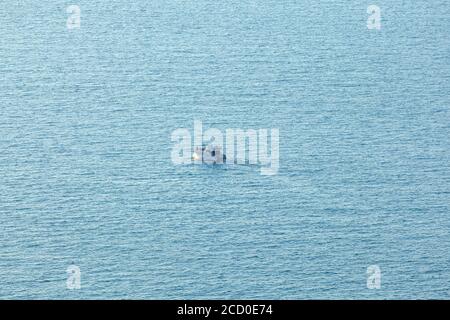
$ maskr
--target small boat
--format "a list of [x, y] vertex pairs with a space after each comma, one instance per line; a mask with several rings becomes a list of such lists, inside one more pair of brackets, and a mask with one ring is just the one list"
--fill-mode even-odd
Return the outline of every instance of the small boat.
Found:
[[211, 144], [207, 145], [203, 145], [201, 149], [200, 147], [196, 147], [192, 156], [192, 160], [196, 163], [217, 164], [222, 164], [226, 162], [226, 155], [223, 154], [220, 146], [216, 146]]

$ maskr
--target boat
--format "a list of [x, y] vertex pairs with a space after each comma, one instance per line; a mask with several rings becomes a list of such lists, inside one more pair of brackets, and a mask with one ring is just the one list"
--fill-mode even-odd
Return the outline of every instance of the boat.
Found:
[[209, 143], [205, 144], [201, 147], [196, 147], [192, 155], [192, 159], [194, 163], [217, 164], [222, 164], [226, 162], [226, 155], [222, 153], [222, 149], [221, 146], [217, 146], [213, 144], [214, 139], [211, 139]]

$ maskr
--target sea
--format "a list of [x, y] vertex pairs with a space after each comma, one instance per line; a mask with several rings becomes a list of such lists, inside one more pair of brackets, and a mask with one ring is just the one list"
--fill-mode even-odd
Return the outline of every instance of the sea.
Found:
[[[444, 0], [393, 1], [239, 0], [217, 1], [207, 0], [19, 1], [4, 0], [0, 16], [0, 299], [450, 299], [450, 4]], [[175, 143], [171, 138], [173, 132], [183, 127], [193, 134], [195, 121], [202, 121], [204, 129], [279, 130], [279, 169], [274, 175], [262, 175], [259, 165], [237, 164], [213, 165], [175, 164], [171, 156]], [[379, 28], [370, 27], [371, 5], [378, 6]]]

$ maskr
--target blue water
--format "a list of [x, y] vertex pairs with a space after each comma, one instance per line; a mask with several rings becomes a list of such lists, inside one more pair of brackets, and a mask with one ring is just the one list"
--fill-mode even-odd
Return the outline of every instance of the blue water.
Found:
[[[42, 1], [7, 1], [0, 16], [0, 298], [39, 299], [195, 298], [338, 299], [411, 299], [450, 298], [450, 9], [447, 1], [346, 1], [248, 0], [213, 1], [199, 0], [111, 1], [107, 3], [79, 0], [67, 4]], [[171, 131], [182, 127], [193, 130], [193, 120], [202, 120], [205, 128], [280, 129], [280, 169], [276, 176], [263, 176], [254, 166], [174, 166], [171, 160]], [[75, 3], [81, 7], [81, 29], [66, 29], [66, 5]], [[382, 7], [381, 30], [368, 30], [366, 9], [371, 3]], [[81, 268], [81, 290], [66, 289], [67, 267], [73, 263]], [[368, 290], [366, 268], [377, 264], [382, 271], [381, 289]]]

